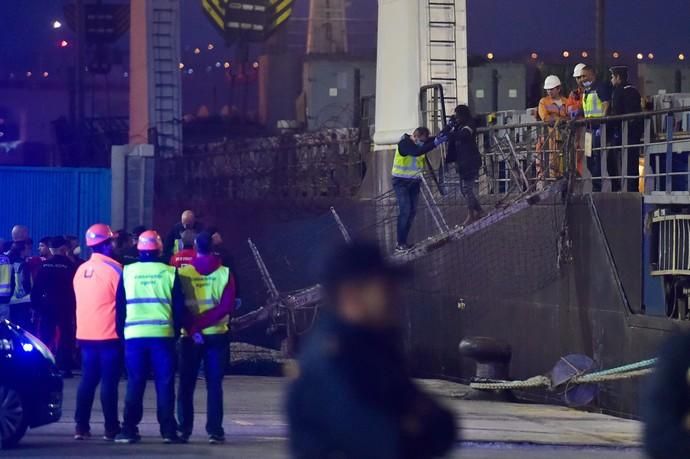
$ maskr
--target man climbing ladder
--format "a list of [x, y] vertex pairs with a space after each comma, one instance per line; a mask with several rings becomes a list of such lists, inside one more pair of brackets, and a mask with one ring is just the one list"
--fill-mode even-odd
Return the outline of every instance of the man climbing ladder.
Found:
[[425, 127], [419, 127], [413, 132], [412, 136], [405, 134], [398, 144], [396, 151], [392, 170], [393, 186], [397, 201], [399, 210], [397, 221], [397, 244], [396, 251], [401, 252], [409, 249], [407, 241], [410, 230], [416, 214], [416, 209], [425, 161], [425, 155], [446, 141], [444, 136], [430, 137], [430, 130]]

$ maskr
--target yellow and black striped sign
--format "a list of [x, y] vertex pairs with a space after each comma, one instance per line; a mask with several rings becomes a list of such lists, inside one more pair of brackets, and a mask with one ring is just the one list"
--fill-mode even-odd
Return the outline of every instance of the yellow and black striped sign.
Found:
[[254, 41], [263, 41], [288, 20], [292, 13], [294, 0], [202, 0], [202, 6], [208, 18], [225, 38], [231, 40]]

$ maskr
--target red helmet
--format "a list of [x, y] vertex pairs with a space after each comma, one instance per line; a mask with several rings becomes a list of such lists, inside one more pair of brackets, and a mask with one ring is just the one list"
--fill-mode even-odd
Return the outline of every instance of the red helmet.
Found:
[[98, 223], [93, 225], [86, 231], [85, 238], [87, 246], [91, 247], [100, 244], [105, 241], [113, 238], [113, 233], [111, 229], [107, 224]]
[[137, 244], [137, 249], [141, 251], [154, 251], [162, 249], [162, 241], [159, 235], [156, 231], [152, 230], [147, 230], [140, 234]]

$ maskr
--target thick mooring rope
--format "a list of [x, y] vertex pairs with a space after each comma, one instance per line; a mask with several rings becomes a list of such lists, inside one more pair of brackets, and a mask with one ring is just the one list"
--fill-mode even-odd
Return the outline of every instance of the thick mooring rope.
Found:
[[[649, 374], [653, 371], [653, 366], [657, 363], [657, 359], [650, 359], [592, 373], [575, 375], [562, 385], [583, 384], [589, 384], [635, 378]], [[478, 382], [472, 382], [469, 387], [479, 390], [504, 390], [517, 389], [542, 388], [553, 389], [552, 381], [550, 377], [540, 375], [523, 380], [513, 381], [497, 380]]]

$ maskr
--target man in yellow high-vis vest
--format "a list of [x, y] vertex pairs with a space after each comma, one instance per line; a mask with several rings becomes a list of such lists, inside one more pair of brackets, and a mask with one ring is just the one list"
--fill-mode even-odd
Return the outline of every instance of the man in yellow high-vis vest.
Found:
[[224, 443], [225, 439], [223, 424], [223, 380], [229, 345], [228, 336], [230, 315], [234, 309], [235, 299], [235, 285], [233, 276], [228, 267], [222, 265], [219, 257], [213, 254], [212, 235], [207, 232], [201, 232], [195, 240], [196, 255], [191, 264], [180, 268], [179, 274], [189, 318], [189, 324], [180, 342], [180, 377], [177, 406], [178, 428], [182, 439], [186, 440], [192, 435], [194, 416], [194, 391], [201, 363], [203, 359], [207, 393], [207, 414], [206, 429], [210, 444]]
[[[585, 118], [588, 122], [587, 127], [592, 136], [592, 144], [593, 150], [590, 157], [587, 158], [587, 165], [592, 177], [592, 187], [594, 192], [600, 192], [602, 188], [601, 174], [602, 170], [601, 155], [601, 147], [606, 147], [601, 140], [601, 123], [599, 119], [608, 115], [609, 106], [611, 95], [611, 87], [604, 82], [598, 81], [595, 69], [590, 66], [586, 66], [582, 69], [583, 85], [585, 89], [583, 97], [583, 110]], [[608, 155], [606, 167], [610, 175], [616, 174], [613, 168], [615, 163], [615, 157], [612, 155]]]
[[117, 294], [116, 313], [119, 336], [125, 339], [125, 362], [128, 377], [122, 431], [114, 440], [119, 443], [133, 443], [139, 441], [138, 425], [143, 415], [143, 399], [149, 368], [153, 368], [157, 398], [157, 414], [161, 435], [165, 443], [182, 443], [177, 434], [177, 427], [174, 415], [175, 396], [174, 391], [175, 343], [184, 315], [184, 298], [175, 268], [167, 265], [160, 259], [162, 244], [160, 236], [154, 231], [145, 231], [139, 237], [137, 245], [140, 255], [138, 262], [124, 267]]
[[412, 226], [415, 217], [422, 176], [425, 164], [425, 155], [442, 143], [447, 139], [439, 136], [438, 138], [430, 137], [430, 130], [425, 127], [419, 127], [413, 132], [412, 136], [405, 134], [398, 144], [395, 154], [392, 170], [392, 183], [399, 209], [397, 221], [397, 244], [396, 251], [404, 251], [409, 249], [407, 238]]

